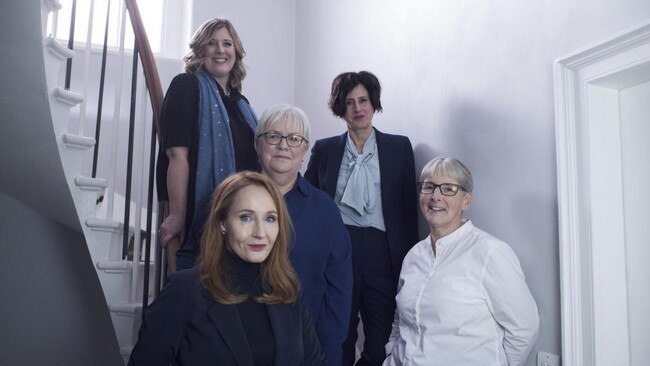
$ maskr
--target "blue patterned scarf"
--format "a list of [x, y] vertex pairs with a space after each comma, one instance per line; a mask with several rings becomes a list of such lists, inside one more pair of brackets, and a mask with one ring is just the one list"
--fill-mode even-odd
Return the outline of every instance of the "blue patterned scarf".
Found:
[[[203, 222], [199, 219], [203, 206], [208, 202], [213, 191], [221, 181], [236, 170], [234, 146], [227, 111], [219, 94], [217, 83], [211, 74], [201, 70], [196, 73], [198, 79], [200, 100], [199, 105], [199, 137], [195, 192], [195, 208], [194, 221], [198, 221], [202, 228]], [[238, 107], [251, 129], [255, 131], [257, 119], [250, 105], [241, 97], [237, 102]]]

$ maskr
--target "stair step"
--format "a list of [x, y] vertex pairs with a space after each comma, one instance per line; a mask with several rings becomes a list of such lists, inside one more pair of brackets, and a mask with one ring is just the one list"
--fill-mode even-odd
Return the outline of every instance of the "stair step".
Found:
[[62, 141], [69, 147], [81, 150], [85, 150], [89, 148], [94, 146], [96, 142], [94, 138], [83, 136], [78, 135], [70, 133], [65, 133], [62, 137]]
[[97, 268], [104, 271], [108, 273], [119, 273], [129, 271], [132, 269], [133, 263], [130, 261], [120, 260], [118, 261], [104, 260], [97, 262]]
[[126, 314], [127, 315], [142, 314], [142, 303], [114, 303], [109, 306], [109, 310], [114, 313]]
[[119, 222], [114, 220], [106, 219], [92, 218], [88, 218], [85, 223], [90, 228], [95, 231], [117, 232], [124, 226]]
[[[109, 271], [122, 271], [129, 270], [133, 267], [133, 262], [129, 260], [104, 260], [97, 262], [97, 268], [102, 270]], [[137, 264], [141, 269], [145, 267], [145, 262], [138, 262]], [[150, 262], [149, 267], [151, 268], [155, 266], [155, 262]]]
[[44, 43], [48, 51], [55, 56], [60, 59], [68, 59], [74, 57], [74, 51], [71, 50], [54, 38], [52, 37], [47, 37]]
[[63, 103], [71, 106], [75, 106], [84, 101], [84, 97], [79, 94], [65, 89], [60, 87], [55, 87], [52, 92], [54, 97], [58, 100]]
[[74, 183], [83, 190], [96, 191], [100, 191], [108, 186], [108, 180], [104, 178], [92, 178], [79, 175], [74, 178]]

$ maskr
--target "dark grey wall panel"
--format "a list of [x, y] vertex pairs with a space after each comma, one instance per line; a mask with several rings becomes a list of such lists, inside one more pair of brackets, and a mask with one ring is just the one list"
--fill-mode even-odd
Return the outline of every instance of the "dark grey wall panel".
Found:
[[84, 239], [83, 235], [36, 212], [10, 197], [0, 193], [0, 365], [118, 365], [122, 364], [108, 309]]

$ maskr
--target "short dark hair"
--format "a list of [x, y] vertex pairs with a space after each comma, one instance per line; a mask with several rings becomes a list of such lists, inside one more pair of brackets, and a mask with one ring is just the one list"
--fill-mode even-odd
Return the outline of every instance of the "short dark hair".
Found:
[[379, 80], [375, 75], [367, 71], [362, 71], [358, 72], [347, 72], [339, 74], [333, 81], [331, 90], [330, 99], [328, 104], [333, 113], [337, 116], [341, 118], [345, 116], [346, 108], [345, 100], [347, 96], [357, 85], [362, 84], [368, 91], [370, 100], [375, 112], [382, 111], [381, 100], [380, 102], [381, 86]]

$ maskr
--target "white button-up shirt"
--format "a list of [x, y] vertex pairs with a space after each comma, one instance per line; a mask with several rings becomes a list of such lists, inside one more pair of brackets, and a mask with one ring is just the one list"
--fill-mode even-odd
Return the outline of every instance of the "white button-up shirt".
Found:
[[429, 237], [415, 245], [404, 259], [398, 286], [397, 307], [391, 335], [385, 350], [388, 356], [383, 365], [459, 366], [464, 365], [520, 365], [524, 363], [538, 336], [539, 322], [537, 306], [529, 290], [516, 255], [508, 245], [474, 226], [468, 220], [457, 230], [436, 242], [436, 255], [434, 255]]

